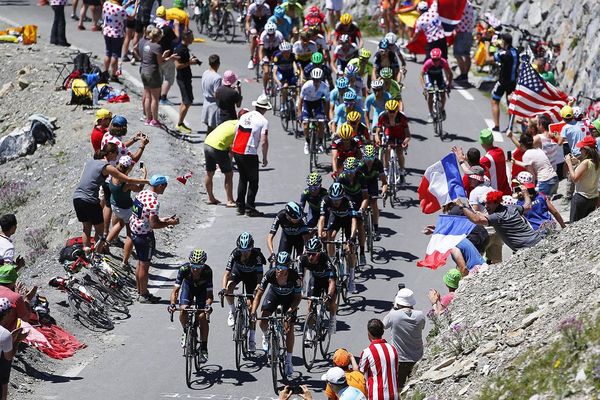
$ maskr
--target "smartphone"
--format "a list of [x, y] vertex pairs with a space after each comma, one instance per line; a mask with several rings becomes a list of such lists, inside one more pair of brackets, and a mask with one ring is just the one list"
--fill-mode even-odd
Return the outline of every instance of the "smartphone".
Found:
[[512, 151], [508, 150], [509, 151], [506, 151], [507, 160], [510, 161], [512, 160]]
[[292, 386], [291, 388], [290, 386], [291, 392], [292, 394], [296, 394], [296, 395], [304, 393], [301, 387], [299, 386]]
[[400, 290], [405, 288], [406, 287], [404, 283], [398, 283], [398, 289]]
[[139, 165], [140, 169], [144, 168], [144, 162], [142, 161], [140, 161]]

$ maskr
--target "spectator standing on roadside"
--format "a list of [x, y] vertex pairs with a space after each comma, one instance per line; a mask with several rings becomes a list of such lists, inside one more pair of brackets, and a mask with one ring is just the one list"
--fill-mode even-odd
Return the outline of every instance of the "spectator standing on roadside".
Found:
[[596, 145], [596, 140], [591, 136], [585, 136], [575, 147], [580, 150], [579, 162], [575, 169], [574, 166], [578, 160], [571, 154], [565, 156], [565, 162], [567, 166], [570, 179], [574, 183], [575, 187], [574, 193], [571, 200], [570, 221], [574, 222], [584, 218], [596, 209], [599, 194], [598, 189], [598, 184], [600, 176], [600, 157]]
[[[180, 36], [179, 23], [176, 19], [172, 21], [167, 19], [167, 12], [164, 6], [159, 6], [156, 11], [156, 17], [155, 24], [162, 32], [162, 36], [159, 42], [163, 54], [171, 54], [180, 40], [179, 39]], [[175, 61], [174, 58], [166, 62], [165, 62], [160, 65], [160, 71], [163, 78], [160, 96], [160, 105], [172, 105], [174, 104], [167, 99], [168, 92], [175, 81], [176, 71]]]
[[135, 16], [135, 32], [132, 45], [133, 49], [133, 58], [131, 64], [134, 65], [137, 61], [141, 61], [141, 54], [139, 46], [139, 42], [146, 36], [147, 28], [150, 24], [153, 5], [156, 0], [139, 0], [137, 10]]
[[[557, 192], [558, 186], [558, 176], [555, 170], [545, 152], [539, 148], [534, 148], [534, 139], [531, 135], [522, 134], [519, 140], [520, 146], [524, 152], [522, 161], [513, 160], [514, 163], [527, 169], [534, 177], [534, 181], [537, 181], [537, 185], [539, 192], [547, 196], [552, 196]], [[512, 136], [512, 132], [508, 131], [507, 135], [509, 132]]]
[[428, 295], [430, 302], [431, 302], [434, 315], [440, 315], [446, 310], [455, 297], [455, 292], [459, 285], [459, 283], [462, 278], [462, 274], [456, 269], [451, 269], [444, 275], [443, 279], [444, 283], [448, 289], [448, 293], [443, 296], [435, 289], [430, 289]]
[[175, 62], [177, 84], [180, 90], [181, 96], [181, 102], [179, 110], [179, 119], [176, 127], [182, 134], [189, 134], [192, 130], [184, 123], [189, 109], [193, 103], [194, 98], [193, 91], [191, 65], [200, 65], [201, 61], [194, 56], [190, 54], [188, 46], [193, 43], [194, 37], [192, 30], [186, 30], [183, 34], [181, 43], [176, 47], [175, 52], [176, 57]]
[[82, 6], [80, 11], [78, 29], [81, 30], [85, 30], [84, 22], [86, 13], [88, 8], [90, 9], [92, 26], [90, 30], [95, 32], [100, 30], [98, 24], [100, 15], [101, 5], [101, 0], [82, 0]]
[[222, 84], [216, 91], [215, 96], [216, 103], [219, 109], [218, 116], [218, 120], [219, 124], [229, 120], [237, 119], [236, 107], [240, 107], [242, 102], [241, 88], [240, 83], [235, 73], [230, 70], [226, 70], [223, 75]]
[[201, 118], [203, 123], [207, 125], [207, 135], [218, 125], [218, 113], [219, 109], [215, 101], [215, 92], [222, 83], [222, 78], [217, 72], [220, 66], [220, 57], [216, 54], [212, 54], [208, 60], [210, 68], [205, 71], [202, 76], [202, 87], [204, 100]]
[[102, 146], [102, 140], [104, 135], [107, 131], [110, 124], [113, 116], [111, 112], [106, 109], [102, 108], [96, 111], [96, 117], [90, 140], [93, 148], [94, 152], [100, 151]]
[[320, 378], [327, 383], [327, 388], [335, 397], [328, 397], [329, 399], [352, 400], [365, 400], [367, 399], [361, 390], [349, 385], [347, 380], [347, 376], [344, 370], [338, 367], [332, 367]]
[[258, 152], [260, 144], [262, 152], [262, 167], [268, 166], [268, 121], [263, 115], [272, 108], [267, 96], [262, 93], [255, 102], [251, 103], [256, 109], [241, 116], [239, 120], [232, 148], [233, 155], [238, 168], [239, 177], [236, 202], [238, 215], [247, 215], [251, 217], [256, 217], [264, 215], [255, 209], [255, 200], [259, 185], [259, 161]]
[[[564, 151], [565, 155], [571, 154], [575, 157], [579, 157], [581, 154], [581, 150], [577, 146], [578, 143], [582, 141], [586, 134], [583, 126], [578, 123], [574, 116], [573, 108], [568, 105], [561, 109], [560, 114], [565, 123], [560, 132], [561, 139], [558, 144], [566, 144]], [[575, 188], [575, 183], [573, 182], [571, 174], [567, 174], [568, 184], [565, 198], [564, 198], [562, 203], [567, 204], [571, 201]]]
[[518, 52], [512, 45], [512, 36], [507, 33], [500, 34], [500, 48], [491, 56], [487, 59], [491, 63], [500, 63], [500, 67], [499, 78], [494, 87], [491, 94], [492, 116], [494, 124], [493, 131], [500, 132], [500, 102], [505, 93], [507, 99], [516, 88], [519, 63], [519, 56]]
[[399, 399], [399, 393], [397, 385], [398, 363], [398, 355], [395, 347], [382, 338], [384, 331], [384, 325], [382, 321], [378, 319], [370, 319], [367, 325], [368, 337], [370, 341], [370, 345], [364, 349], [361, 355], [359, 365], [359, 369], [364, 375], [367, 383], [368, 397], [369, 400], [395, 400]]
[[534, 138], [534, 147], [537, 142], [550, 161], [557, 174], [559, 181], [564, 179], [564, 151], [561, 145], [558, 144], [560, 136], [560, 133], [556, 133], [549, 131], [549, 126], [551, 123], [551, 119], [546, 115], [542, 114], [537, 116], [538, 122], [538, 134]]
[[434, 1], [429, 7], [426, 1], [422, 1], [417, 4], [417, 9], [420, 14], [415, 24], [415, 29], [414, 38], [420, 31], [424, 34], [427, 42], [425, 56], [425, 60], [430, 59], [430, 51], [434, 48], [439, 48], [442, 52], [442, 58], [448, 60], [448, 49], [445, 35], [437, 8], [437, 1]]
[[455, 29], [456, 34], [453, 46], [454, 54], [456, 58], [460, 73], [455, 79], [457, 81], [467, 81], [471, 63], [470, 51], [473, 43], [473, 30], [475, 26], [475, 13], [471, 0], [467, 0], [461, 19]]
[[130, 43], [134, 40], [136, 24], [135, 18], [139, 5], [139, 0], [125, 0], [123, 6], [126, 12], [127, 18], [125, 24], [125, 35], [123, 44], [122, 49], [122, 62], [130, 62], [131, 58], [129, 56], [130, 50]]
[[422, 337], [425, 324], [425, 317], [422, 311], [414, 310], [416, 302], [413, 291], [404, 287], [398, 291], [394, 300], [394, 308], [383, 318], [383, 324], [385, 329], [390, 329], [392, 337], [392, 343], [396, 350], [398, 358], [397, 390], [401, 391], [411, 373], [414, 366], [422, 357], [424, 352]]
[[0, 217], [0, 263], [7, 264], [15, 264], [17, 271], [25, 266], [25, 260], [20, 256], [15, 257], [15, 247], [12, 241], [11, 236], [15, 234], [17, 227], [17, 220], [15, 214], [5, 214]]
[[490, 183], [491, 187], [502, 192], [503, 194], [510, 195], [511, 191], [506, 171], [506, 160], [503, 148], [498, 147], [493, 144], [494, 139], [492, 130], [488, 128], [481, 131], [479, 140], [482, 147], [486, 152], [480, 160], [480, 164], [489, 174]]
[[8, 298], [0, 297], [0, 378], [1, 392], [0, 399], [4, 400], [8, 398], [8, 386], [10, 379], [10, 374], [12, 367], [12, 361], [18, 349], [19, 343], [28, 336], [28, 332], [23, 332], [23, 328], [19, 328], [12, 330], [7, 329], [4, 325], [8, 315], [14, 307]]
[[[332, 360], [334, 367], [339, 367], [344, 371], [347, 384], [357, 389], [365, 396], [367, 396], [365, 377], [360, 371], [357, 363], [353, 355], [344, 348], [338, 348], [333, 355]], [[329, 400], [338, 400], [338, 392], [337, 392], [327, 383], [325, 390], [325, 394]]]
[[65, 13], [64, 9], [67, 3], [67, 0], [50, 0], [50, 5], [54, 13], [54, 18], [51, 30], [50, 43], [55, 45], [69, 47], [71, 44], [67, 42], [66, 35], [66, 26]]
[[105, 45], [104, 72], [109, 73], [110, 66], [110, 81], [119, 83], [118, 77], [119, 69], [118, 65], [122, 50], [125, 34], [125, 27], [127, 19], [127, 14], [120, 0], [108, 0], [104, 2], [102, 9], [103, 15], [103, 33]]
[[164, 193], [168, 184], [168, 177], [161, 175], [153, 175], [149, 180], [150, 188], [141, 191], [135, 198], [132, 208], [132, 215], [129, 222], [133, 241], [138, 260], [135, 274], [136, 278], [138, 297], [139, 303], [157, 303], [161, 298], [148, 292], [148, 274], [151, 261], [156, 247], [154, 230], [160, 229], [179, 224], [179, 218], [175, 215], [165, 218], [159, 218], [159, 205], [158, 196]]

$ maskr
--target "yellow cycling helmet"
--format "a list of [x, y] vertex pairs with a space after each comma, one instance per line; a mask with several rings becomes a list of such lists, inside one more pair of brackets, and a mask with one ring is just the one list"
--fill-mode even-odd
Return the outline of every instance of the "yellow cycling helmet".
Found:
[[563, 119], [572, 119], [574, 114], [571, 106], [566, 105], [560, 110], [560, 114]]
[[339, 133], [340, 138], [345, 140], [351, 138], [353, 134], [353, 129], [351, 125], [347, 123], [343, 123], [340, 128]]
[[352, 111], [348, 113], [346, 118], [348, 122], [355, 122], [360, 120], [361, 118], [361, 116], [359, 112], [357, 111]]
[[351, 14], [347, 13], [345, 13], [341, 15], [340, 20], [341, 24], [345, 25], [349, 25], [352, 21], [352, 17]]
[[385, 109], [389, 111], [397, 111], [399, 108], [399, 102], [396, 100], [395, 100], [391, 99], [393, 100], [388, 100], [385, 104]]
[[368, 59], [370, 58], [372, 54], [369, 50], [365, 48], [361, 48], [359, 52], [359, 57], [361, 58]]

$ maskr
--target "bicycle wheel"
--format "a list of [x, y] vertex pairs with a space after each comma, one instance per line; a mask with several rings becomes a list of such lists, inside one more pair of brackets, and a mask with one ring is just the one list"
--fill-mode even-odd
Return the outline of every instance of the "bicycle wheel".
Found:
[[327, 357], [331, 339], [331, 332], [329, 328], [331, 322], [330, 313], [326, 309], [324, 303], [322, 306], [320, 321], [319, 326], [320, 330], [319, 335], [319, 346], [321, 355], [324, 359]]
[[236, 34], [235, 35], [236, 28], [236, 24], [233, 16], [231, 12], [226, 11], [223, 18], [223, 30], [225, 39], [227, 43], [231, 43], [235, 40]]
[[437, 136], [441, 136], [441, 122], [442, 117], [441, 112], [441, 103], [439, 97], [440, 96], [436, 93], [434, 97], [434, 102], [433, 106], [434, 110], [434, 117], [433, 115], [434, 123], [434, 134]]
[[[218, 21], [214, 24], [210, 23], [211, 27], [208, 31], [210, 39], [216, 40], [220, 35], [221, 33], [222, 26], [219, 22], [222, 21], [222, 16], [221, 12], [218, 8], [214, 17], [214, 21]], [[210, 21], [210, 16], [209, 19]]]
[[346, 261], [342, 258], [339, 262], [339, 272], [340, 270], [339, 276], [341, 280], [339, 293], [344, 305], [348, 305], [348, 279], [346, 269]]
[[317, 169], [317, 159], [318, 155], [317, 155], [316, 132], [314, 127], [311, 127], [309, 131], [309, 172], [312, 172]]
[[367, 211], [364, 220], [365, 231], [365, 235], [367, 240], [367, 250], [371, 255], [371, 259], [372, 261], [373, 245], [373, 231], [372, 212], [368, 210]]
[[186, 330], [186, 340], [184, 350], [184, 354], [186, 361], [186, 385], [191, 388], [192, 376], [192, 369], [195, 367], [197, 355], [196, 348], [196, 338], [194, 334], [194, 328], [193, 324], [189, 324]]
[[284, 130], [284, 132], [289, 132], [289, 129], [290, 121], [288, 108], [287, 101], [286, 102], [282, 102], [282, 109], [280, 113], [280, 118], [282, 126]]
[[[316, 314], [311, 311], [307, 316], [305, 321], [302, 338], [302, 351], [303, 361], [305, 366], [308, 371], [313, 367], [314, 361], [316, 357], [316, 353], [318, 344], [319, 335], [316, 329], [317, 325]], [[310, 326], [311, 324], [312, 321], [312, 327]]]
[[245, 339], [243, 335], [243, 318], [242, 314], [240, 310], [236, 310], [235, 317], [235, 325], [234, 332], [235, 342], [235, 355], [236, 369], [240, 372], [243, 353], [243, 343]]
[[114, 325], [111, 319], [107, 314], [103, 307], [93, 302], [83, 298], [74, 293], [69, 293], [67, 299], [70, 307], [71, 307], [75, 316], [83, 323], [88, 323], [98, 328], [103, 329], [110, 330], [114, 328]]
[[279, 394], [277, 380], [278, 382], [279, 356], [279, 347], [275, 331], [271, 331], [270, 338], [270, 344], [269, 342], [270, 350], [269, 359], [271, 368], [272, 376], [272, 382], [275, 393], [277, 395]]
[[109, 309], [118, 313], [122, 314], [129, 315], [129, 312], [127, 304], [117, 296], [113, 290], [108, 287], [106, 283], [101, 283], [95, 280], [90, 280], [93, 278], [88, 278], [88, 275], [86, 275], [86, 287], [97, 301], [99, 301], [105, 305]]

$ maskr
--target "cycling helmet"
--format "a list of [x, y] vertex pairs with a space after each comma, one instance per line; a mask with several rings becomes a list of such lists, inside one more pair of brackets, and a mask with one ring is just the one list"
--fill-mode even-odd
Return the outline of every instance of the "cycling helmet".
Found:
[[344, 92], [343, 101], [345, 102], [356, 101], [357, 96], [355, 92], [352, 90], [348, 90], [345, 94]]
[[289, 253], [284, 251], [278, 252], [275, 265], [279, 266], [289, 266], [290, 262], [291, 262], [291, 258]]
[[264, 4], [265, 0], [254, 0], [254, 1], [257, 5], [261, 5]]
[[276, 6], [274, 10], [274, 16], [277, 18], [283, 18], [285, 14], [285, 12], [284, 8], [280, 6]]
[[203, 265], [206, 263], [207, 259], [207, 255], [205, 251], [201, 249], [197, 248], [197, 249], [192, 250], [189, 256], [189, 262], [193, 265]]
[[396, 100], [395, 100], [391, 99], [393, 100], [388, 100], [385, 104], [385, 109], [389, 111], [397, 111], [399, 107], [399, 102]]
[[322, 178], [317, 172], [313, 172], [309, 174], [306, 181], [308, 187], [309, 186], [320, 186], [322, 183]]
[[388, 49], [389, 45], [389, 43], [387, 39], [385, 38], [383, 39], [381, 39], [378, 45], [378, 48], [382, 50], [384, 50]]
[[354, 157], [349, 157], [344, 161], [343, 166], [344, 170], [349, 171], [354, 170], [358, 167], [358, 163], [356, 158]]
[[369, 145], [365, 145], [363, 149], [363, 157], [367, 159], [374, 159], [376, 156], [376, 152], [375, 147], [371, 144], [367, 144]]
[[417, 5], [417, 10], [421, 12], [424, 12], [428, 10], [428, 5], [426, 1], [420, 1]]
[[285, 207], [285, 211], [288, 216], [293, 219], [300, 219], [302, 216], [302, 210], [299, 204], [295, 202], [288, 202]]
[[372, 54], [369, 50], [365, 48], [361, 48], [359, 52], [359, 57], [364, 59], [368, 59], [370, 58]]
[[173, 3], [173, 7], [175, 8], [184, 9], [186, 6], [185, 2], [182, 0], [174, 0]]
[[282, 42], [279, 46], [279, 50], [283, 52], [290, 51], [292, 50], [292, 44], [288, 42]]
[[373, 90], [382, 88], [384, 85], [384, 81], [381, 79], [377, 79], [371, 82], [371, 87]]
[[320, 68], [314, 68], [311, 72], [311, 78], [314, 79], [322, 79], [323, 77], [323, 70]]
[[361, 114], [357, 111], [352, 111], [348, 113], [346, 118], [348, 122], [355, 122], [360, 120], [361, 118]]
[[348, 78], [344, 77], [341, 77], [336, 80], [336, 86], [338, 89], [338, 90], [347, 88], [349, 83], [349, 82]]
[[341, 199], [344, 195], [345, 192], [343, 187], [340, 183], [336, 182], [330, 186], [330, 187], [328, 192], [331, 199], [335, 200], [337, 199]]
[[[576, 106], [574, 107], [572, 107], [573, 112], [573, 116], [575, 119], [579, 119], [583, 115], [583, 111], [580, 107]], [[113, 119], [114, 121], [114, 118]]]
[[338, 134], [341, 139], [346, 140], [351, 138], [353, 134], [353, 129], [351, 125], [347, 123], [343, 123], [340, 127], [339, 134]]
[[317, 53], [313, 53], [311, 57], [311, 62], [314, 64], [321, 64], [323, 61], [323, 55], [319, 52], [315, 52]]
[[567, 105], [568, 106], [565, 106], [561, 109], [560, 114], [563, 119], [572, 119], [573, 117], [573, 109], [572, 107]]
[[385, 79], [392, 78], [393, 74], [393, 70], [389, 67], [385, 67], [380, 70], [380, 76]]
[[440, 59], [442, 55], [442, 53], [441, 49], [438, 48], [434, 48], [430, 51], [430, 55], [432, 59]]
[[340, 20], [341, 24], [345, 25], [349, 25], [352, 21], [352, 17], [351, 14], [347, 13], [345, 13], [341, 15]]
[[342, 34], [339, 39], [339, 42], [343, 44], [344, 43], [348, 43], [350, 42], [350, 38], [349, 35], [345, 34]]
[[392, 32], [388, 32], [385, 36], [385, 38], [391, 45], [396, 44], [397, 40], [397, 35]]
[[236, 244], [239, 249], [244, 250], [250, 249], [254, 247], [254, 240], [252, 236], [252, 235], [247, 232], [242, 232], [237, 239]]
[[352, 64], [348, 64], [345, 69], [345, 75], [349, 77], [354, 76], [358, 73], [358, 69], [356, 65]]
[[318, 253], [316, 252], [321, 252], [323, 248], [323, 245], [320, 239], [316, 237], [312, 237], [312, 238], [308, 240], [305, 247], [307, 252]]
[[272, 22], [268, 22], [265, 26], [264, 28], [268, 35], [269, 34], [273, 34], [276, 32], [277, 28], [276, 24]]
[[319, 14], [319, 16], [321, 12], [319, 8], [315, 5], [314, 5], [309, 8], [309, 13], [314, 14]]

